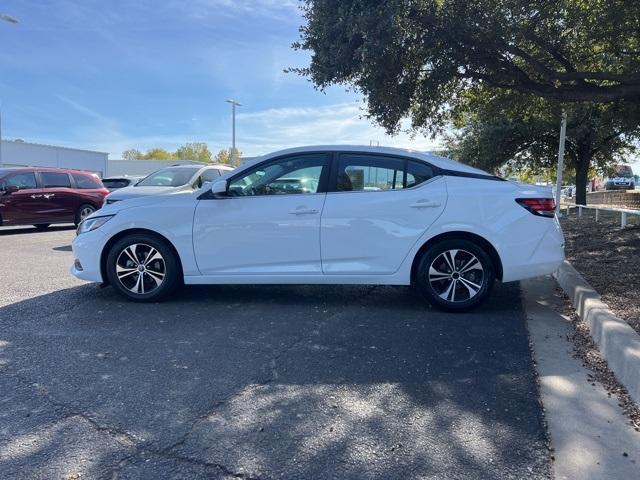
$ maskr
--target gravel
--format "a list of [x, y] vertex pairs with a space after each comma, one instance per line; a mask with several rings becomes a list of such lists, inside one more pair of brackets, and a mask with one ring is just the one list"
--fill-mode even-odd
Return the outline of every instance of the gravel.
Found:
[[562, 218], [561, 222], [566, 240], [566, 257], [572, 264], [598, 292], [616, 315], [631, 325], [640, 334], [640, 261], [640, 217], [629, 217], [630, 226], [621, 230], [618, 215], [601, 213], [600, 222], [595, 222], [594, 212], [585, 211], [580, 219], [573, 211], [571, 216]]
[[593, 372], [587, 375], [586, 381], [594, 386], [596, 382], [602, 384], [607, 391], [609, 397], [613, 396], [617, 398], [619, 406], [635, 430], [640, 432], [640, 409], [630, 396], [627, 390], [616, 378], [614, 374], [609, 368], [607, 362], [602, 357], [589, 332], [589, 327], [579, 317], [569, 299], [559, 287], [556, 292], [565, 299], [565, 308], [563, 314], [571, 319], [572, 329], [567, 338], [573, 346], [573, 355], [584, 363], [582, 365]]

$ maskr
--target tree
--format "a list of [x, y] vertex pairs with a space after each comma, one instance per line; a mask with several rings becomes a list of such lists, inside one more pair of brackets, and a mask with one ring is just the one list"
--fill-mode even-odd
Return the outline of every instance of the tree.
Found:
[[146, 151], [143, 155], [142, 159], [147, 160], [173, 160], [173, 154], [164, 149], [160, 148], [153, 148]]
[[367, 99], [369, 114], [390, 132], [395, 131], [403, 117], [410, 117], [414, 128], [441, 127], [447, 123], [447, 111], [456, 105], [464, 92], [479, 85], [522, 93], [563, 102], [610, 102], [626, 99], [637, 101], [640, 96], [640, 3], [634, 0], [589, 1], [585, 0], [546, 1], [528, 0], [305, 0], [304, 13], [306, 24], [301, 29], [301, 39], [293, 47], [313, 52], [309, 68], [292, 69], [308, 76], [320, 90], [332, 84], [348, 84], [362, 92]]
[[188, 143], [180, 147], [173, 153], [173, 158], [181, 160], [193, 160], [208, 163], [212, 162], [212, 154], [208, 148], [207, 144], [203, 142], [194, 142], [192, 143]]
[[640, 137], [640, 104], [621, 101], [608, 104], [578, 103], [562, 106], [543, 98], [534, 98], [503, 90], [493, 95], [482, 89], [466, 95], [453, 113], [454, 124], [460, 130], [449, 138], [450, 155], [455, 159], [492, 171], [506, 164], [512, 170], [528, 173], [537, 174], [555, 167], [559, 141], [559, 127], [562, 109], [567, 113], [566, 166], [570, 169], [575, 169], [576, 203], [586, 204], [586, 187], [590, 171], [594, 167], [603, 172], [613, 163], [623, 161], [625, 155], [635, 151], [635, 143]]
[[122, 154], [123, 159], [128, 160], [137, 160], [142, 159], [143, 155], [139, 150], [135, 149], [127, 149], [129, 150], [125, 150]]
[[221, 149], [216, 155], [213, 162], [235, 166], [239, 165], [242, 156], [241, 152], [237, 149], [235, 149], [235, 156], [232, 157], [231, 152], [232, 154], [232, 149], [231, 148], [227, 149]]

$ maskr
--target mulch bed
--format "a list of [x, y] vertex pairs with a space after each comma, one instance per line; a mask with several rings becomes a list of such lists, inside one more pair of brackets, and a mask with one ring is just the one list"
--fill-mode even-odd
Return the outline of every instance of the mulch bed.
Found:
[[566, 256], [571, 263], [598, 292], [616, 315], [628, 322], [640, 334], [640, 217], [629, 216], [630, 227], [620, 229], [619, 215], [601, 213], [599, 222], [595, 223], [595, 215], [591, 212], [583, 211], [583, 216], [579, 218], [573, 209], [570, 216], [561, 218], [561, 223], [566, 239]]

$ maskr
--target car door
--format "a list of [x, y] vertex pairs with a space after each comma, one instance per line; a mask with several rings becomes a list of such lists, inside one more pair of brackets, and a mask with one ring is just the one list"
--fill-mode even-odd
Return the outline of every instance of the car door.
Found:
[[68, 173], [64, 172], [40, 171], [39, 174], [43, 197], [45, 201], [43, 202], [44, 208], [41, 213], [43, 218], [51, 222], [70, 222], [74, 220], [78, 201], [72, 189], [71, 179]]
[[394, 156], [363, 153], [340, 153], [335, 164], [321, 220], [321, 244], [323, 272], [327, 274], [376, 275], [392, 274], [397, 271], [408, 253], [426, 229], [434, 222], [444, 209], [446, 201], [446, 183], [428, 163]]
[[7, 176], [2, 183], [2, 187], [14, 186], [19, 188], [17, 192], [0, 194], [0, 213], [4, 222], [11, 224], [29, 224], [39, 220], [38, 212], [42, 207], [42, 193], [37, 184], [34, 172], [26, 171]]
[[319, 227], [324, 202], [328, 172], [328, 153], [321, 152], [286, 156], [264, 162], [229, 179], [227, 194], [222, 198], [200, 199], [196, 208], [193, 227], [193, 242], [196, 259], [200, 272], [205, 275], [235, 274], [256, 275], [321, 274]]

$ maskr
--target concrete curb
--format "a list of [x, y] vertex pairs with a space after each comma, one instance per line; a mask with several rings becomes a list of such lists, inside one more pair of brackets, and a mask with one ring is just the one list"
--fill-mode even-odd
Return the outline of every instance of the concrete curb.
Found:
[[640, 335], [625, 322], [617, 317], [602, 300], [600, 296], [566, 259], [554, 274], [558, 283], [571, 300], [580, 318], [587, 324], [591, 335], [600, 352], [619, 381], [624, 385], [635, 402], [640, 403]]

